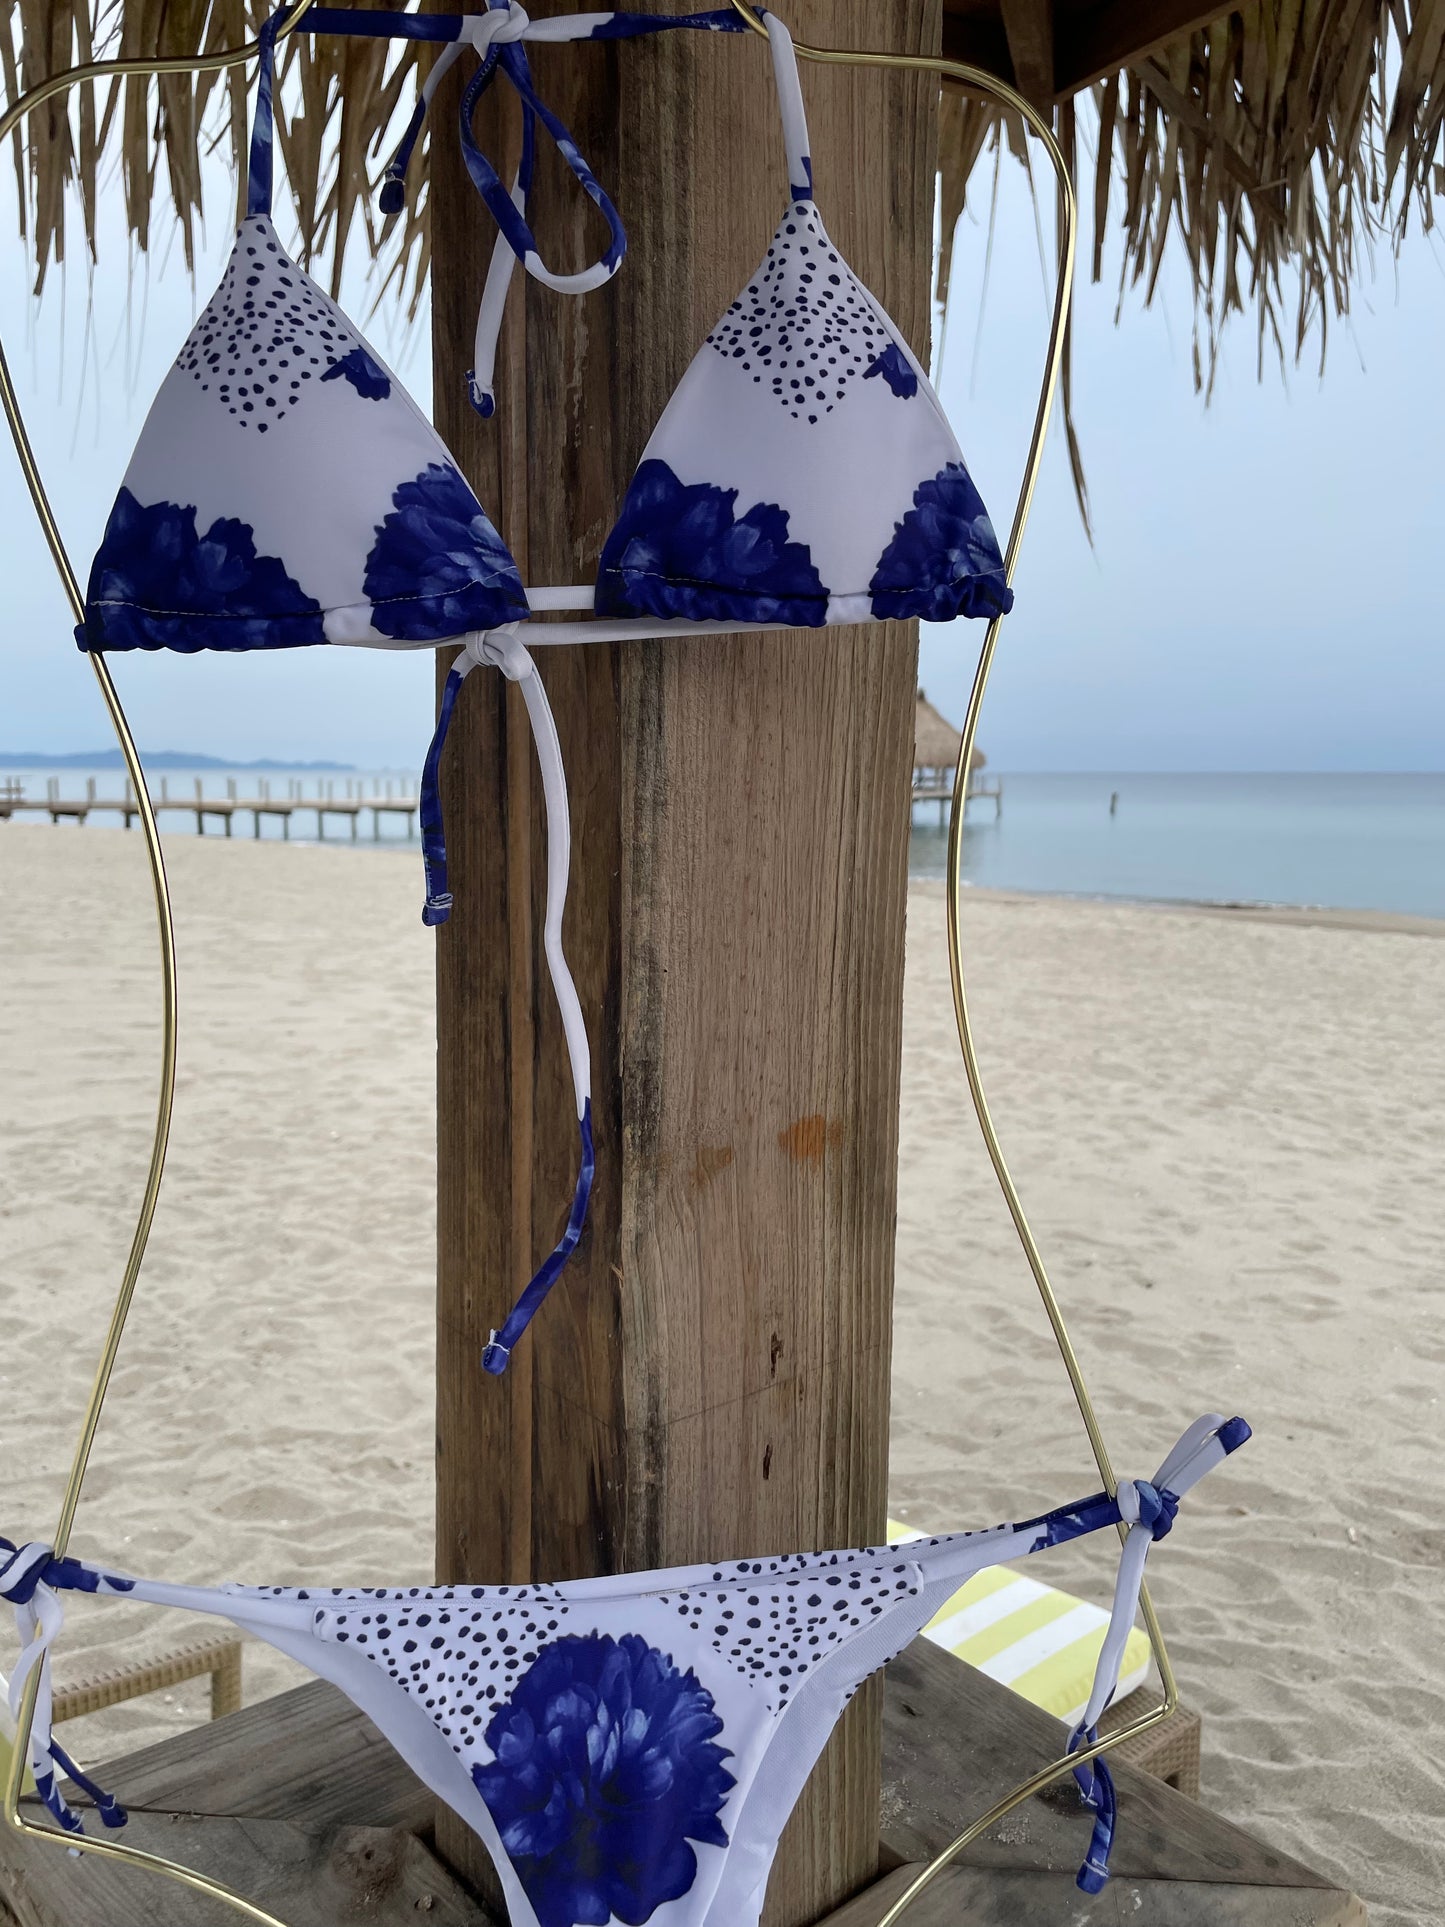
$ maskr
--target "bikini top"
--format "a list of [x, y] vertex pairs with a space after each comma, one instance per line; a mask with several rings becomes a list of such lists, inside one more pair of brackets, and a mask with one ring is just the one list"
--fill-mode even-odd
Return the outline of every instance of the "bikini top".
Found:
[[[86, 650], [262, 650], [334, 642], [409, 649], [460, 642], [424, 767], [419, 806], [429, 925], [446, 921], [450, 907], [438, 766], [462, 680], [484, 661], [520, 684], [544, 777], [548, 872], [544, 948], [569, 1050], [580, 1140], [577, 1183], [564, 1231], [482, 1356], [497, 1373], [581, 1239], [594, 1172], [587, 1029], [561, 944], [571, 835], [560, 744], [528, 643], [1004, 613], [1012, 599], [995, 535], [928, 378], [891, 321], [832, 246], [817, 210], [794, 50], [782, 22], [766, 16], [789, 166], [791, 202], [755, 275], [703, 344], [657, 424], [600, 557], [596, 588], [525, 589], [514, 560], [432, 425], [334, 302], [289, 258], [272, 225], [274, 44], [286, 7], [263, 25], [245, 215], [223, 278], [152, 404], [93, 564], [78, 641]], [[497, 340], [514, 263], [556, 291], [581, 294], [609, 280], [625, 258], [626, 234], [611, 201], [533, 85], [523, 41], [608, 40], [667, 30], [747, 31], [735, 9], [673, 16], [592, 13], [533, 23], [515, 0], [495, 0], [480, 15], [400, 14], [311, 7], [302, 30], [442, 42], [381, 194], [384, 213], [401, 206], [407, 164], [442, 74], [470, 46], [479, 63], [461, 99], [460, 137], [467, 168], [499, 229], [478, 317], [471, 400], [488, 416]], [[546, 268], [527, 219], [540, 128], [606, 221], [608, 241], [600, 259], [572, 275]], [[522, 158], [508, 190], [477, 145], [472, 125], [478, 100], [501, 72], [522, 103]], [[592, 611], [590, 620], [537, 621], [538, 612]]]
[[[95, 558], [78, 639], [84, 649], [266, 649], [326, 642], [412, 648], [450, 642], [549, 610], [593, 607], [604, 624], [537, 625], [527, 640], [674, 633], [679, 627], [808, 626], [894, 617], [994, 616], [1012, 602], [994, 532], [925, 370], [829, 239], [815, 203], [804, 111], [791, 39], [776, 16], [767, 16], [793, 197], [755, 275], [706, 340], [658, 422], [600, 558], [596, 589], [526, 590], [509, 551], [430, 423], [333, 301], [286, 254], [271, 223], [273, 45], [285, 8], [263, 27], [246, 212], [222, 281], [156, 396]], [[446, 41], [382, 193], [394, 209], [410, 150], [441, 71], [469, 44], [482, 58], [462, 101], [461, 137], [468, 170], [499, 225], [498, 249], [481, 306], [473, 399], [490, 413], [490, 367], [513, 260], [550, 287], [575, 294], [603, 284], [620, 266], [627, 242], [619, 216], [566, 131], [535, 93], [522, 41], [620, 38], [681, 27], [745, 31], [735, 11], [672, 17], [585, 13], [537, 23], [503, 0], [478, 16], [399, 15], [313, 7], [302, 30]], [[547, 269], [526, 218], [539, 125], [603, 215], [610, 239], [600, 260], [574, 275]], [[471, 127], [478, 99], [500, 71], [523, 103], [523, 160], [509, 192], [478, 148]]]

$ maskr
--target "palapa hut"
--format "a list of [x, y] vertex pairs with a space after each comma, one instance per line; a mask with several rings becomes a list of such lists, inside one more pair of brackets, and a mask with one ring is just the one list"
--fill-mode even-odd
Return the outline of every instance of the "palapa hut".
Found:
[[[927, 698], [921, 686], [916, 694], [913, 763], [913, 787], [915, 799], [937, 800], [940, 805], [940, 821], [945, 820], [947, 799], [951, 796], [961, 744], [961, 735]], [[987, 760], [982, 750], [976, 747], [971, 754], [967, 796], [990, 795], [1001, 808], [1001, 784], [985, 787], [979, 778]]]
[[[920, 687], [916, 695], [913, 764], [916, 785], [922, 778], [930, 781], [950, 779], [956, 767], [962, 736], [927, 698], [925, 691]], [[970, 763], [971, 771], [983, 768], [987, 762], [984, 753], [975, 746]]]
[[[884, 1525], [902, 1008], [905, 792], [913, 656], [905, 637], [824, 647], [813, 637], [552, 651], [546, 674], [580, 815], [568, 941], [587, 1005], [606, 1013], [592, 1038], [598, 1176], [586, 1237], [522, 1368], [494, 1381], [477, 1369], [489, 1321], [555, 1231], [540, 1205], [571, 1181], [576, 1118], [540, 1005], [544, 827], [509, 692], [468, 682], [443, 779], [458, 908], [437, 942], [437, 1575], [448, 1582], [563, 1580], [797, 1547], [873, 1544]], [[493, 421], [473, 414], [463, 384], [490, 235], [457, 148], [457, 75], [437, 103], [404, 210], [379, 217], [372, 190], [434, 50], [298, 33], [284, 44], [276, 135], [303, 251], [337, 287], [347, 247], [380, 263], [384, 292], [414, 302], [430, 278], [438, 426], [536, 581], [580, 581], [581, 531], [610, 527], [624, 479], [693, 350], [687, 317], [721, 313], [752, 266], [758, 182], [786, 190], [761, 52], [681, 44], [537, 50], [538, 83], [636, 229], [625, 271], [583, 306], [534, 287], [513, 291]], [[1179, 0], [947, 0], [944, 48], [1019, 83], [1077, 158], [1095, 122], [1094, 274], [1117, 206], [1125, 281], [1149, 298], [1165, 249], [1184, 248], [1195, 285], [1200, 379], [1228, 314], [1253, 305], [1262, 339], [1294, 352], [1348, 305], [1359, 245], [1428, 218], [1445, 96], [1445, 52], [1435, 0], [1264, 0], [1235, 11]], [[138, 1805], [189, 1863], [255, 1886], [289, 1919], [490, 1919], [436, 1862], [433, 1848], [481, 1887], [489, 1877], [476, 1837], [395, 1778], [355, 1719], [313, 1687], [289, 1707], [153, 1766]], [[1059, 1743], [981, 1678], [927, 1669], [907, 1693], [906, 1745], [882, 1757], [883, 1692], [859, 1691], [793, 1813], [768, 1894], [771, 1927], [881, 1917], [880, 1844], [900, 1863], [934, 1850]], [[149, 249], [165, 202], [191, 261], [209, 151], [244, 167], [247, 75], [94, 81], [50, 102], [15, 133], [20, 225], [39, 283], [68, 250], [95, 253], [101, 185], [118, 177], [134, 246]], [[853, 236], [853, 265], [922, 344], [938, 152], [947, 241], [980, 158], [1022, 150], [1018, 126], [964, 95], [909, 74], [828, 66], [808, 79], [813, 155], [828, 157], [829, 216]], [[83, 60], [235, 47], [264, 13], [248, 0], [16, 0], [0, 45], [9, 96]], [[1342, 1897], [1199, 1808], [1184, 1873], [1153, 1826], [1143, 1847], [1153, 1919], [1319, 1924], [1360, 1917]], [[1050, 1806], [1033, 1800], [1008, 1852], [957, 1866], [912, 1920], [1072, 1918], [1078, 1902]], [[788, 0], [778, 6], [802, 41], [936, 52], [938, 12], [925, 0], [868, 7]], [[29, 1927], [126, 1916], [102, 1864], [34, 1852], [21, 1876]], [[591, 255], [579, 208], [550, 159], [538, 175], [537, 225], [568, 271]], [[216, 1814], [214, 1789], [239, 1780], [242, 1814], [285, 1813], [284, 1842]], [[506, 166], [516, 126], [488, 96], [478, 138]], [[703, 162], [707, 191], [679, 191], [678, 156]], [[880, 1757], [894, 1832], [879, 1843]], [[1219, 1866], [1231, 1870], [1226, 1908], [1207, 1894]]]

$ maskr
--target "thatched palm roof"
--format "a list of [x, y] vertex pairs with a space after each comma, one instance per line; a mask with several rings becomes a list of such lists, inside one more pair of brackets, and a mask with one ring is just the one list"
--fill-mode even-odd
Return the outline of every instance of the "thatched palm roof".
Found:
[[[943, 770], [956, 767], [962, 736], [928, 700], [923, 689], [919, 688], [916, 695], [914, 769]], [[983, 752], [975, 748], [970, 763], [970, 771], [981, 768], [987, 763]]]
[[[1137, 287], [1149, 303], [1168, 249], [1184, 250], [1195, 291], [1195, 382], [1208, 385], [1222, 328], [1232, 313], [1254, 312], [1260, 349], [1298, 357], [1313, 336], [1323, 357], [1330, 320], [1347, 312], [1351, 290], [1373, 241], [1397, 247], [1412, 215], [1431, 226], [1433, 192], [1445, 189], [1445, 18], [1435, 0], [1265, 0], [1228, 10], [1191, 0], [945, 0], [945, 49], [1012, 77], [1038, 105], [1055, 104], [1061, 144], [1093, 191], [1093, 276], [1099, 280], [1112, 220], [1121, 239], [1120, 292]], [[959, 93], [945, 96], [941, 141], [945, 290], [951, 238], [980, 161], [1023, 152], [1022, 131]]]
[[[1219, 332], [1230, 313], [1253, 308], [1261, 342], [1295, 354], [1343, 310], [1371, 239], [1397, 243], [1412, 209], [1428, 225], [1445, 124], [1445, 20], [1439, 0], [1263, 0], [1226, 12], [1194, 0], [946, 0], [945, 49], [1012, 78], [1041, 105], [1054, 104], [1065, 148], [1095, 181], [1093, 266], [1099, 276], [1111, 218], [1120, 217], [1123, 284], [1151, 297], [1165, 252], [1182, 248], [1196, 289], [1197, 377], [1206, 381]], [[188, 261], [201, 202], [200, 153], [217, 147], [241, 171], [245, 124], [243, 82], [237, 76], [86, 87], [34, 117], [14, 150], [21, 220], [39, 276], [64, 255], [77, 212], [93, 253], [99, 185], [118, 159], [130, 233], [147, 248], [158, 195], [175, 209]], [[409, 106], [426, 48], [298, 35], [287, 47], [279, 135], [305, 246], [334, 263], [353, 232], [389, 261], [388, 281], [415, 296], [427, 273], [425, 191], [382, 234], [368, 185], [399, 104]], [[76, 61], [119, 52], [178, 52], [241, 42], [265, 10], [254, 0], [10, 0], [0, 51], [7, 94]], [[941, 135], [946, 244], [979, 164], [1022, 149], [1021, 131], [963, 95], [947, 93]]]

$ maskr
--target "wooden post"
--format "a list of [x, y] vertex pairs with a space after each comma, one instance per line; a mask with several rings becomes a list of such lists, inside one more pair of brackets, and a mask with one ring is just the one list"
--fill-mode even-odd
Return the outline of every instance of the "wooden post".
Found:
[[[912, 626], [556, 648], [540, 655], [571, 783], [574, 864], [565, 938], [591, 1031], [598, 1175], [584, 1244], [500, 1381], [478, 1366], [488, 1332], [560, 1231], [575, 1177], [576, 1125], [563, 1041], [541, 955], [544, 835], [533, 753], [520, 700], [488, 671], [468, 679], [443, 767], [455, 910], [438, 937], [438, 1577], [445, 1582], [566, 1577], [878, 1540], [885, 1516], [902, 970], [916, 647]], [[433, 322], [437, 421], [533, 584], [586, 582], [655, 419], [707, 332], [757, 268], [788, 195], [768, 49], [758, 38], [683, 33], [638, 43], [531, 49], [536, 80], [620, 205], [631, 248], [611, 286], [581, 299], [514, 284], [498, 368], [496, 418], [483, 424], [467, 405], [465, 373], [492, 233], [449, 137], [432, 146]], [[936, 84], [918, 74], [804, 68], [819, 205], [836, 243], [926, 355]], [[815, 1921], [873, 1875], [878, 1855], [879, 1693], [870, 1687], [850, 1707], [789, 1825], [771, 1883], [767, 1919], [777, 1927]], [[864, 9], [800, 0], [787, 16], [799, 38], [914, 52], [938, 47], [939, 0]], [[575, 269], [601, 245], [596, 213], [546, 154], [534, 219], [548, 261]], [[510, 170], [514, 109], [499, 84], [476, 121], [485, 148]], [[483, 1849], [445, 1812], [438, 1835], [448, 1857], [485, 1886]], [[449, 90], [432, 111], [443, 128], [456, 100]]]

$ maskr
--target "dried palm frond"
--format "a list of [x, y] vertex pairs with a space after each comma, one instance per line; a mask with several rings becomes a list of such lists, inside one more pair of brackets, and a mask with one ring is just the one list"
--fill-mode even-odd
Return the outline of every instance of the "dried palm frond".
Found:
[[[1135, 287], [1151, 302], [1169, 246], [1183, 247], [1194, 295], [1196, 385], [1207, 391], [1216, 370], [1222, 333], [1230, 315], [1254, 309], [1261, 367], [1268, 345], [1285, 364], [1317, 337], [1322, 361], [1331, 321], [1348, 313], [1351, 292], [1374, 240], [1398, 247], [1413, 210], [1427, 228], [1433, 221], [1432, 195], [1445, 189], [1445, 0], [1256, 0], [1092, 88], [1097, 137], [1093, 205], [1093, 276], [1100, 280], [1113, 209], [1119, 208], [1120, 296]], [[953, 226], [963, 209], [970, 172], [982, 153], [1020, 146], [1011, 120], [959, 95], [946, 100], [939, 150], [944, 242], [939, 293], [946, 292]], [[1071, 109], [1064, 109], [1058, 126], [1071, 160], [1075, 148]]]
[[[1256, 0], [1092, 89], [1096, 138], [1093, 271], [1100, 277], [1112, 206], [1120, 205], [1121, 286], [1152, 298], [1168, 247], [1183, 247], [1195, 295], [1195, 380], [1208, 387], [1227, 317], [1254, 307], [1260, 347], [1297, 357], [1316, 333], [1323, 353], [1330, 321], [1346, 312], [1360, 260], [1376, 236], [1397, 244], [1413, 209], [1430, 226], [1433, 193], [1445, 187], [1445, 0]], [[86, 86], [40, 110], [13, 142], [20, 222], [41, 285], [51, 261], [62, 261], [76, 207], [93, 258], [99, 186], [117, 158], [129, 232], [140, 249], [147, 249], [160, 179], [190, 263], [203, 204], [202, 156], [217, 151], [244, 175], [245, 78], [235, 74]], [[381, 283], [415, 305], [428, 271], [425, 166], [405, 213], [378, 225], [367, 177], [434, 50], [427, 46], [300, 34], [285, 44], [278, 135], [305, 257], [330, 256], [332, 283], [358, 224], [368, 253], [385, 255]], [[238, 42], [254, 33], [265, 10], [262, 0], [10, 0], [0, 54], [7, 96], [66, 65], [112, 53], [189, 52]], [[946, 293], [954, 227], [979, 158], [1028, 152], [1019, 123], [953, 92], [945, 97], [939, 144], [943, 223], [939, 286]], [[1059, 130], [1076, 146], [1067, 113]]]
[[[89, 256], [95, 259], [97, 198], [110, 163], [118, 163], [127, 227], [140, 250], [150, 249], [158, 183], [178, 227], [188, 268], [194, 266], [197, 223], [203, 218], [203, 159], [217, 153], [244, 182], [248, 76], [239, 68], [227, 74], [90, 83], [44, 105], [13, 138], [20, 230], [32, 249], [38, 291], [52, 262], [65, 261], [69, 222], [79, 215]], [[282, 44], [276, 132], [305, 262], [328, 258], [334, 293], [349, 242], [359, 225], [368, 257], [384, 256], [382, 286], [396, 288], [414, 309], [428, 272], [425, 167], [418, 164], [406, 211], [381, 222], [370, 193], [388, 142], [437, 50], [429, 44], [298, 34]], [[259, 0], [81, 0], [10, 0], [0, 50], [7, 99], [65, 67], [94, 59], [210, 51], [252, 39], [270, 8]]]

